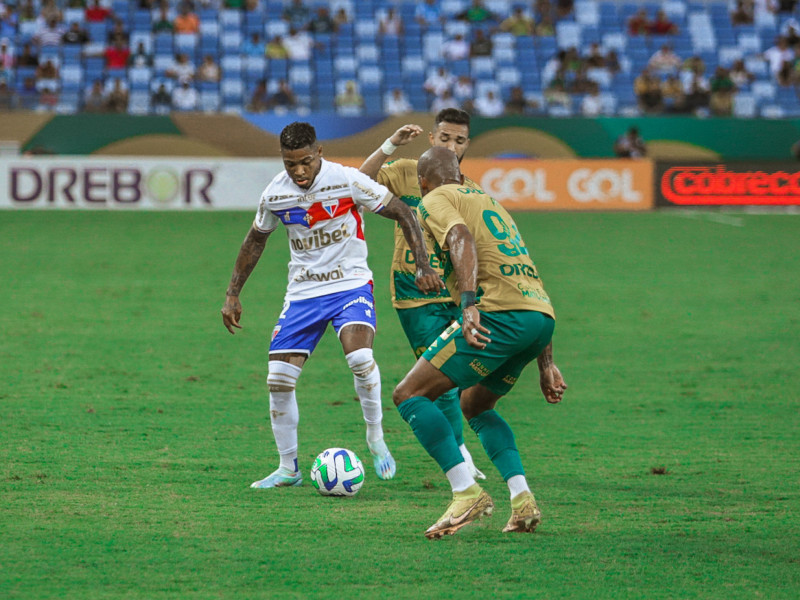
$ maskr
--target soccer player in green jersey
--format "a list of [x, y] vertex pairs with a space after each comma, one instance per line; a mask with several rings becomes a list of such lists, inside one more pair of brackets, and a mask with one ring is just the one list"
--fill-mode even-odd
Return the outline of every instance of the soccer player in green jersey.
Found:
[[419, 182], [423, 197], [417, 208], [423, 230], [433, 238], [451, 297], [460, 299], [461, 319], [446, 329], [426, 351], [394, 391], [393, 399], [399, 411], [427, 452], [435, 459], [451, 484], [454, 497], [443, 516], [424, 533], [430, 539], [449, 534], [493, 511], [493, 500], [476, 482], [460, 453], [450, 425], [430, 400], [455, 387], [459, 388], [461, 409], [497, 469], [509, 486], [512, 514], [503, 532], [533, 532], [542, 516], [528, 485], [511, 428], [495, 409], [498, 400], [510, 391], [526, 365], [536, 359], [540, 370], [540, 387], [548, 403], [560, 402], [567, 385], [553, 361], [551, 339], [555, 324], [553, 308], [535, 266], [510, 214], [498, 203], [481, 190], [465, 184], [456, 155], [446, 148], [434, 147], [423, 154], [418, 163]]
[[[422, 354], [441, 332], [461, 315], [446, 289], [437, 294], [423, 294], [414, 284], [416, 269], [414, 258], [400, 228], [395, 227], [393, 260], [390, 287], [393, 304], [416, 359]], [[397, 147], [409, 143], [423, 131], [418, 125], [405, 125], [399, 129], [365, 160], [360, 170], [386, 187], [413, 209], [419, 203], [421, 196], [417, 174], [417, 161], [412, 159], [399, 159], [383, 165]], [[455, 152], [460, 162], [469, 146], [470, 115], [462, 110], [449, 107], [439, 112], [435, 118], [433, 131], [429, 133], [429, 144], [447, 148]], [[459, 449], [473, 476], [485, 480], [485, 475], [476, 468], [463, 439], [463, 419], [456, 388], [444, 392], [434, 403], [443, 413], [452, 427]], [[429, 265], [442, 276], [443, 272], [433, 248], [428, 245]], [[467, 180], [470, 186], [479, 189], [474, 182]]]

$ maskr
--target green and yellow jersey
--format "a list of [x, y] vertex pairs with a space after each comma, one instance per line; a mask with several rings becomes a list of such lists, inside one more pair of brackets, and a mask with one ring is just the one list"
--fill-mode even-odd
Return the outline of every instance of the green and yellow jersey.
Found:
[[441, 186], [426, 195], [418, 205], [418, 215], [424, 232], [435, 240], [435, 249], [444, 269], [445, 281], [452, 296], [457, 297], [460, 292], [450, 259], [446, 238], [453, 226], [461, 223], [469, 229], [475, 241], [478, 260], [477, 290], [477, 307], [484, 312], [523, 310], [538, 311], [554, 318], [553, 308], [528, 251], [511, 216], [502, 206], [483, 191], [465, 181], [464, 185], [450, 184]]
[[[426, 295], [420, 292], [415, 283], [416, 267], [412, 252], [403, 235], [401, 225], [396, 223], [394, 233], [394, 247], [390, 285], [393, 306], [397, 309], [411, 308], [434, 303], [453, 302], [446, 289], [435, 295]], [[414, 211], [419, 203], [421, 196], [417, 175], [417, 161], [412, 159], [398, 159], [383, 166], [377, 176], [377, 181], [386, 187], [410, 207]], [[428, 239], [427, 246], [430, 266], [444, 279], [443, 266]], [[470, 187], [480, 189], [474, 182], [466, 180]]]

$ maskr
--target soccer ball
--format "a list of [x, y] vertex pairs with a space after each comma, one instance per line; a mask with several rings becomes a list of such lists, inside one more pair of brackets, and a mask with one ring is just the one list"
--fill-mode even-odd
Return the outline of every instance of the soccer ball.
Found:
[[310, 472], [312, 485], [322, 496], [354, 496], [359, 490], [363, 484], [365, 472], [362, 463], [355, 453], [350, 450], [342, 448], [329, 448], [320, 453], [315, 459]]

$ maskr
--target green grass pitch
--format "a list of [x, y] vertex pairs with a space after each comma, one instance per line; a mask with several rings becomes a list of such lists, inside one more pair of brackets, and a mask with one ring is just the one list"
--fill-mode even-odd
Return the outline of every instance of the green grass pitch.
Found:
[[0, 212], [0, 303], [0, 599], [199, 598], [676, 598], [797, 598], [800, 584], [800, 219], [791, 216], [700, 213], [596, 214], [516, 214], [516, 219], [556, 306], [555, 358], [570, 386], [562, 405], [550, 406], [540, 396], [535, 365], [498, 407], [514, 428], [527, 472], [545, 518], [535, 535], [501, 535], [509, 510], [506, 488], [469, 430], [466, 438], [497, 506], [492, 518], [441, 541], [427, 541], [421, 533], [442, 513], [449, 499], [449, 486], [390, 403], [391, 391], [413, 362], [388, 298], [391, 223], [370, 215], [366, 219], [380, 320], [375, 353], [382, 372], [387, 439], [400, 467], [395, 481], [377, 481], [366, 452], [363, 423], [340, 347], [330, 331], [299, 378], [300, 463], [306, 473], [319, 450], [342, 445], [358, 452], [369, 468], [363, 490], [353, 499], [321, 498], [311, 486], [258, 492], [247, 487], [276, 467], [265, 386], [267, 341], [285, 289], [288, 252], [284, 232], [276, 232], [242, 296], [244, 330], [231, 337], [218, 316], [235, 255], [253, 217], [252, 213], [185, 213], [62, 212]]

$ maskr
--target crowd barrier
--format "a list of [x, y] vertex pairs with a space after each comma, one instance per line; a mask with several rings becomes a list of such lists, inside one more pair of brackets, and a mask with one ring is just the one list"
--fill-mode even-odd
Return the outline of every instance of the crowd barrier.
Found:
[[[681, 206], [686, 207], [759, 205], [764, 206], [800, 205], [800, 163], [784, 162], [655, 162], [648, 160], [521, 160], [464, 159], [461, 170], [509, 210], [589, 211], [634, 211], [649, 210], [657, 206]], [[0, 165], [0, 209], [69, 209], [222, 210], [255, 209], [265, 185], [284, 168], [280, 159], [185, 158], [161, 159], [86, 157], [1, 157]], [[357, 167], [362, 159], [340, 159], [339, 161]]]

